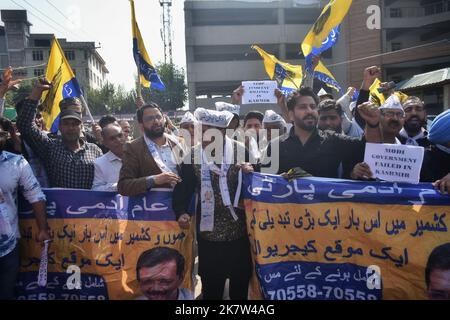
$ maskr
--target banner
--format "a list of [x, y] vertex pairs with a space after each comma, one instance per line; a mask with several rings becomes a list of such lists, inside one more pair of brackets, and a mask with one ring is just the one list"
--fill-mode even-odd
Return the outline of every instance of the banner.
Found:
[[245, 176], [244, 194], [248, 228], [255, 271], [252, 281], [251, 298], [277, 300], [335, 300], [426, 299], [429, 292], [440, 292], [429, 287], [445, 280], [434, 276], [433, 265], [439, 265], [439, 259], [449, 259], [444, 255], [450, 252], [450, 234], [447, 227], [450, 223], [450, 197], [436, 192], [430, 183], [413, 184], [378, 182], [364, 182], [319, 178], [303, 178], [289, 182], [280, 176], [255, 174]]
[[[181, 287], [193, 290], [192, 274], [193, 266], [193, 230], [183, 230], [179, 228], [172, 207], [171, 191], [167, 189], [154, 189], [142, 197], [124, 197], [116, 193], [69, 189], [44, 189], [47, 199], [47, 212], [51, 238], [48, 254], [48, 274], [46, 287], [39, 287], [37, 282], [42, 248], [35, 242], [36, 224], [30, 206], [22, 206], [19, 216], [20, 220], [20, 230], [22, 237], [20, 242], [21, 256], [21, 269], [18, 285], [18, 299], [60, 300], [87, 300], [132, 299], [142, 296], [136, 277], [136, 263], [141, 253], [155, 247], [169, 247], [178, 250], [185, 259], [185, 275]], [[72, 285], [78, 269], [81, 283]]]

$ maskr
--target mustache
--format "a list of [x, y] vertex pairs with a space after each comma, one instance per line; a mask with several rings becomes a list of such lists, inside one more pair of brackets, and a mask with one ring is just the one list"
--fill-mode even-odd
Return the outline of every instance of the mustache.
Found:
[[312, 115], [308, 115], [304, 117], [303, 116], [302, 120], [307, 120], [309, 118], [316, 120], [317, 120], [317, 117], [316, 117]]
[[394, 120], [390, 120], [388, 123], [388, 125], [398, 125], [399, 127], [400, 123], [401, 122]]
[[167, 295], [167, 291], [147, 291], [147, 294], [150, 295]]

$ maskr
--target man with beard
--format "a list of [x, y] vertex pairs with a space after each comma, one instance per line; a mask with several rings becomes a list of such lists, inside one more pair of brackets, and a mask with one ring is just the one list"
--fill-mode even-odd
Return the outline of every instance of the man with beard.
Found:
[[318, 110], [319, 117], [318, 122], [318, 128], [321, 130], [329, 130], [333, 131], [337, 133], [342, 133], [342, 116], [343, 112], [341, 106], [337, 104], [335, 100], [327, 99], [323, 100], [319, 103]]
[[135, 300], [194, 300], [193, 292], [185, 288], [180, 288], [184, 278], [185, 268], [185, 259], [176, 249], [165, 247], [156, 247], [143, 252], [140, 256], [136, 265], [136, 277], [139, 283], [140, 289], [144, 295]]
[[403, 108], [405, 113], [404, 126], [399, 133], [398, 138], [402, 144], [420, 146], [427, 148], [430, 144], [430, 143], [427, 137], [428, 133], [425, 129], [427, 116], [425, 107], [424, 102], [419, 99], [420, 98], [414, 96], [410, 96], [403, 104]]
[[[246, 300], [251, 272], [251, 262], [250, 247], [246, 229], [245, 210], [239, 204], [240, 194], [240, 170], [245, 173], [253, 171], [253, 167], [243, 160], [249, 156], [244, 145], [226, 136], [226, 129], [234, 115], [227, 111], [218, 111], [199, 108], [194, 113], [202, 127], [202, 142], [191, 149], [191, 153], [187, 155], [182, 166], [182, 182], [175, 187], [172, 205], [181, 228], [188, 229], [192, 220], [196, 222], [199, 263], [199, 273], [201, 277], [203, 298], [207, 300], [217, 300], [222, 299], [226, 279], [230, 279], [230, 299], [235, 300]], [[195, 212], [196, 219], [192, 218], [188, 211], [193, 194], [199, 198]]]
[[294, 119], [294, 126], [291, 130], [287, 139], [280, 144], [279, 161], [279, 173], [286, 173], [291, 169], [299, 167], [308, 173], [314, 176], [336, 178], [338, 175], [338, 167], [342, 162], [344, 177], [347, 177], [359, 158], [363, 156], [366, 142], [380, 143], [381, 138], [379, 127], [379, 110], [375, 108], [371, 108], [370, 104], [363, 104], [358, 107], [360, 113], [366, 122], [365, 135], [362, 139], [348, 137], [344, 135], [335, 133], [330, 131], [324, 131], [317, 129], [318, 117], [317, 105], [319, 104], [319, 100], [316, 94], [309, 88], [302, 88], [294, 93], [287, 99], [287, 105], [291, 119]]
[[119, 193], [126, 196], [135, 196], [145, 193], [154, 187], [159, 187], [172, 188], [181, 181], [179, 174], [181, 160], [183, 156], [182, 148], [176, 137], [165, 133], [165, 118], [161, 110], [157, 104], [153, 103], [149, 103], [141, 107], [137, 112], [137, 119], [141, 130], [145, 135], [128, 143], [125, 146], [118, 186]]
[[[393, 144], [401, 144], [400, 140], [397, 137], [404, 124], [405, 114], [401, 103], [398, 97], [394, 94], [392, 94], [379, 109], [380, 109], [380, 122], [382, 133], [383, 139], [382, 143]], [[368, 165], [363, 162], [359, 162], [361, 163], [356, 164], [350, 175], [352, 179], [368, 179], [373, 177], [372, 173]]]
[[94, 176], [94, 163], [95, 159], [102, 155], [102, 151], [94, 144], [86, 142], [81, 138], [82, 126], [82, 107], [79, 98], [66, 98], [62, 100], [59, 105], [61, 111], [59, 119], [59, 129], [61, 136], [54, 139], [49, 137], [46, 132], [40, 131], [34, 120], [38, 103], [41, 98], [43, 92], [50, 89], [52, 84], [45, 79], [41, 79], [35, 85], [30, 96], [26, 99], [18, 103], [16, 107], [18, 115], [17, 120], [17, 126], [22, 138], [38, 156], [45, 166], [49, 181], [50, 187], [84, 189], [91, 189]]

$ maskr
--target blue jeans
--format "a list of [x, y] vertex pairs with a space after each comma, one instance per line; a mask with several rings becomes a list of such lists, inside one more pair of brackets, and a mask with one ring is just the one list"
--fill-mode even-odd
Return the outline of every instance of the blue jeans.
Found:
[[11, 300], [16, 298], [15, 293], [15, 288], [19, 271], [20, 266], [19, 245], [17, 244], [13, 251], [5, 256], [0, 258], [0, 300]]

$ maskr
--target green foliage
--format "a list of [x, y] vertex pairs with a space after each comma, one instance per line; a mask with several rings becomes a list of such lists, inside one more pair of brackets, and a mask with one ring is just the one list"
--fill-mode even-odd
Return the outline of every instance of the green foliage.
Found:
[[166, 87], [166, 90], [162, 91], [142, 88], [142, 94], [145, 102], [152, 101], [156, 103], [165, 111], [174, 111], [179, 108], [182, 108], [187, 98], [187, 88], [185, 81], [184, 69], [169, 63], [164, 63], [157, 65], [158, 74]]
[[[159, 74], [166, 87], [166, 91], [159, 91], [151, 89], [142, 88], [142, 93], [144, 101], [148, 102], [152, 101], [158, 104], [164, 111], [171, 111], [183, 107], [187, 97], [187, 87], [185, 83], [184, 69], [171, 64], [166, 64], [162, 63], [157, 68]], [[91, 112], [93, 115], [120, 114], [135, 113], [136, 109], [136, 90], [127, 91], [121, 86], [117, 86], [108, 82], [99, 89], [89, 89], [86, 93], [85, 97]], [[32, 86], [32, 82], [26, 82], [21, 84], [20, 88], [16, 91], [10, 91], [6, 96], [6, 106], [13, 107], [19, 101], [27, 97], [31, 92]]]

